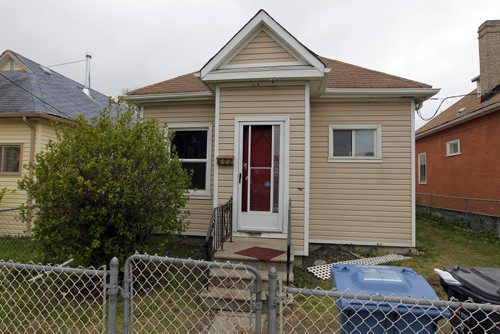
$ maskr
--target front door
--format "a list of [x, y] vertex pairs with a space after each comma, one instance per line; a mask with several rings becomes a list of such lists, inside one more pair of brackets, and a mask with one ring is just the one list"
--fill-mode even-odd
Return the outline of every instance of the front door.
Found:
[[238, 210], [238, 230], [242, 231], [263, 232], [282, 232], [283, 210], [283, 174], [284, 157], [283, 150], [284, 134], [283, 123], [279, 122], [273, 123], [242, 123], [239, 128], [239, 178], [238, 183], [239, 187]]

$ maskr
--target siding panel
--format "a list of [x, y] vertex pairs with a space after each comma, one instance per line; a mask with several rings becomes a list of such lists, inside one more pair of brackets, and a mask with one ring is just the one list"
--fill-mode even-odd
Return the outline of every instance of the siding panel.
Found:
[[262, 31], [238, 53], [229, 62], [229, 64], [243, 64], [264, 63], [297, 61], [298, 60], [264, 31]]
[[[411, 158], [410, 154], [411, 142], [410, 124], [411, 120], [410, 104], [405, 102], [391, 103], [354, 103], [318, 102], [311, 104], [311, 161], [310, 238], [321, 240], [341, 240], [347, 242], [357, 242], [411, 245]], [[338, 163], [328, 162], [328, 128], [330, 124], [382, 125], [382, 163]]]

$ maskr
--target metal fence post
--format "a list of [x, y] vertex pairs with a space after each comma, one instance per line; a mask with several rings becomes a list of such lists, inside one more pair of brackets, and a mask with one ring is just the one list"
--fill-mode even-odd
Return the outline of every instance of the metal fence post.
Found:
[[271, 267], [268, 273], [269, 280], [268, 285], [268, 294], [267, 298], [268, 306], [268, 334], [276, 334], [276, 324], [277, 302], [277, 286], [278, 288], [277, 279], [278, 275], [275, 267]]
[[119, 260], [114, 256], [110, 262], [110, 272], [108, 290], [109, 299], [108, 320], [108, 334], [115, 334], [116, 332], [117, 305], [117, 297], [119, 292], [118, 283]]

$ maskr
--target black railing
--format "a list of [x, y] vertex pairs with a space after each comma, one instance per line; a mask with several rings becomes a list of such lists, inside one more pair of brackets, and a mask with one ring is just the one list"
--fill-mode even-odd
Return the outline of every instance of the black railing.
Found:
[[232, 232], [233, 228], [232, 223], [232, 197], [228, 202], [213, 209], [209, 226], [207, 235], [205, 241], [205, 259], [208, 261], [212, 261], [217, 250], [222, 249], [224, 244], [227, 240], [232, 241]]
[[288, 214], [288, 218], [287, 239], [287, 259], [286, 278], [287, 286], [291, 285], [290, 284], [290, 275], [291, 267], [290, 269], [291, 263], [291, 198], [289, 199]]

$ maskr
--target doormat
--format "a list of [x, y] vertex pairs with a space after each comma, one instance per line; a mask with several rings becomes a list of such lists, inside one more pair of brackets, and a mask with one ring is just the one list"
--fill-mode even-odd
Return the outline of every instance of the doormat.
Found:
[[255, 258], [262, 261], [269, 261], [274, 258], [280, 255], [285, 253], [285, 251], [257, 246], [246, 249], [234, 253], [236, 254]]

